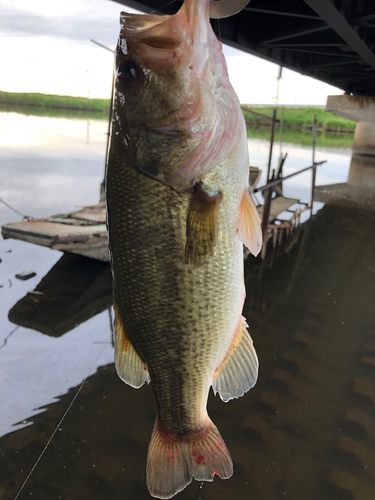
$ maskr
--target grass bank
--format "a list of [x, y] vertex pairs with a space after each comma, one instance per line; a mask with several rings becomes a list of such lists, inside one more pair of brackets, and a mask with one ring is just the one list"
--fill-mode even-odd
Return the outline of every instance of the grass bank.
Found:
[[[351, 149], [353, 142], [353, 135], [351, 134], [336, 132], [337, 133], [321, 131], [317, 133], [316, 140], [316, 147], [333, 148], [338, 148]], [[308, 147], [312, 148], [312, 132], [304, 130], [284, 129], [283, 134], [283, 144], [289, 143]], [[270, 128], [256, 126], [254, 127], [248, 127], [247, 132], [248, 138], [270, 141]], [[279, 129], [276, 129], [275, 136], [275, 140], [277, 143], [280, 139], [280, 133]]]
[[108, 113], [110, 104], [110, 99], [91, 99], [80, 97], [65, 96], [45, 94], [35, 93], [13, 93], [0, 91], [0, 103], [5, 105], [49, 108], [88, 111]]
[[4, 104], [0, 102], [0, 112], [15, 113], [27, 116], [32, 116], [56, 118], [81, 119], [92, 119], [108, 121], [108, 113], [100, 111], [95, 111], [74, 109], [58, 108], [45, 107], [22, 105]]
[[[108, 114], [110, 103], [110, 99], [90, 99], [78, 97], [33, 93], [13, 93], [0, 91], [0, 111], [11, 112], [17, 112], [22, 114], [52, 117], [99, 119], [108, 119]], [[299, 108], [284, 108], [284, 142], [307, 143], [311, 141], [311, 134], [299, 134], [299, 132], [305, 132], [312, 129], [313, 117], [315, 113], [317, 117], [318, 132], [353, 133], [355, 129], [355, 122], [336, 116], [320, 108], [310, 107]], [[244, 114], [247, 124], [249, 137], [268, 138], [271, 121], [264, 117], [250, 113], [244, 110]], [[335, 143], [339, 147], [345, 144], [350, 144], [353, 140], [348, 138], [321, 134], [318, 140], [321, 146]], [[274, 107], [264, 107], [248, 106], [248, 109], [260, 114], [272, 117]], [[281, 120], [282, 112], [282, 107], [277, 107], [277, 118]]]
[[[317, 114], [317, 127], [319, 131], [353, 133], [357, 124], [353, 121], [339, 117], [321, 108], [311, 107], [306, 107], [292, 108], [284, 107], [284, 128], [298, 130], [312, 130], [314, 114]], [[247, 112], [243, 109], [244, 116], [248, 127], [261, 126], [271, 126], [271, 121], [266, 118]], [[277, 109], [277, 118], [281, 120], [282, 114], [282, 107], [259, 107], [245, 106], [251, 111], [272, 117], [273, 113], [273, 109]]]

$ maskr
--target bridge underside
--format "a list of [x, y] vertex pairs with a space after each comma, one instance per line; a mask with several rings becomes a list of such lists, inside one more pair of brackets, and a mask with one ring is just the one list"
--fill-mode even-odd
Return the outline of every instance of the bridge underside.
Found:
[[[247, 7], [237, 15], [218, 21], [213, 19], [212, 24], [217, 35], [225, 43], [283, 66], [300, 72], [340, 88], [349, 93], [360, 95], [375, 95], [375, 0], [297, 0], [289, 0], [285, 3], [278, 0], [251, 0]], [[177, 0], [168, 5], [166, 0], [113, 0], [148, 13], [156, 9], [159, 13], [174, 14], [182, 4], [182, 0]]]

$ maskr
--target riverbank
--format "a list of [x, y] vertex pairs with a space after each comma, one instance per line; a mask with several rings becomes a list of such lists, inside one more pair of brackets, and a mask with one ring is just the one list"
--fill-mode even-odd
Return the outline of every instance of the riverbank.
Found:
[[[35, 114], [41, 116], [59, 116], [81, 118], [107, 119], [110, 105], [110, 99], [91, 99], [80, 97], [66, 96], [32, 93], [13, 93], [0, 91], [0, 111], [12, 112], [20, 112], [24, 114]], [[243, 111], [248, 128], [262, 127], [270, 127], [272, 121], [265, 117], [272, 117], [273, 109], [277, 109], [277, 118], [281, 119], [283, 113], [284, 129], [307, 131], [312, 129], [314, 113], [317, 115], [317, 125], [318, 131], [324, 132], [347, 133], [354, 133], [356, 122], [339, 117], [320, 108], [312, 107], [283, 107], [269, 107], [243, 106]]]
[[[263, 126], [271, 127], [271, 121], [264, 116], [272, 117], [274, 109], [277, 109], [277, 119], [281, 120], [283, 117], [284, 128], [296, 130], [312, 130], [314, 114], [317, 114], [317, 127], [318, 131], [331, 132], [354, 133], [356, 124], [354, 121], [342, 118], [324, 110], [325, 109], [314, 107], [277, 107], [242, 106], [243, 113], [248, 127]], [[248, 113], [245, 108], [249, 109]]]
[[22, 106], [44, 108], [49, 108], [70, 110], [108, 113], [110, 104], [110, 99], [90, 99], [82, 97], [66, 96], [36, 93], [13, 93], [0, 91], [0, 104], [10, 106]]

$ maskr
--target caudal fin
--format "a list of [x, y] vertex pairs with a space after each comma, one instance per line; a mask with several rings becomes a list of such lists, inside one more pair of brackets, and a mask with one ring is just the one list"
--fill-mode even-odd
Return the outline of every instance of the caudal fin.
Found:
[[199, 481], [212, 481], [215, 474], [224, 480], [232, 476], [233, 466], [230, 454], [218, 430], [207, 416], [207, 425], [201, 430], [180, 436], [164, 431], [161, 427], [157, 417], [150, 444], [147, 461], [147, 484], [150, 494], [154, 497], [161, 499], [169, 499], [185, 488], [194, 478]]

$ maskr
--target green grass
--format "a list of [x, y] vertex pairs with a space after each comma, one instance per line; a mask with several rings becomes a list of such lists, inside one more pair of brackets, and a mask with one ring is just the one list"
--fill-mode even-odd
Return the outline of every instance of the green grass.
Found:
[[[351, 134], [336, 132], [337, 133], [321, 131], [317, 133], [316, 142], [316, 147], [337, 148], [351, 148], [353, 143], [353, 135]], [[312, 147], [312, 132], [292, 129], [284, 129], [283, 134], [283, 143], [289, 143], [296, 144], [308, 147]], [[269, 128], [257, 126], [247, 128], [247, 134], [249, 138], [255, 138], [269, 141], [271, 132]], [[280, 132], [278, 127], [275, 132], [275, 141], [280, 141]]]
[[6, 104], [0, 103], [0, 112], [12, 113], [16, 113], [28, 116], [33, 116], [57, 118], [86, 119], [95, 119], [108, 121], [108, 114], [101, 111], [96, 111], [82, 110], [59, 108], [45, 107], [22, 105]]
[[[297, 129], [312, 129], [314, 114], [317, 114], [317, 126], [318, 130], [323, 131], [348, 132], [354, 132], [356, 124], [354, 121], [342, 118], [324, 110], [323, 108], [310, 107], [290, 108], [284, 107], [284, 126], [287, 130], [288, 128]], [[270, 126], [271, 121], [244, 111], [244, 115], [248, 126], [253, 127], [257, 125], [266, 125]], [[250, 110], [272, 117], [274, 107], [253, 107], [247, 106]], [[276, 107], [277, 111], [277, 118], [281, 120], [282, 115], [282, 111], [281, 107]]]
[[64, 96], [35, 93], [13, 93], [0, 91], [0, 104], [23, 106], [33, 106], [38, 107], [62, 109], [81, 110], [103, 112], [107, 113], [109, 109], [110, 103], [110, 99], [89, 99], [81, 97]]

